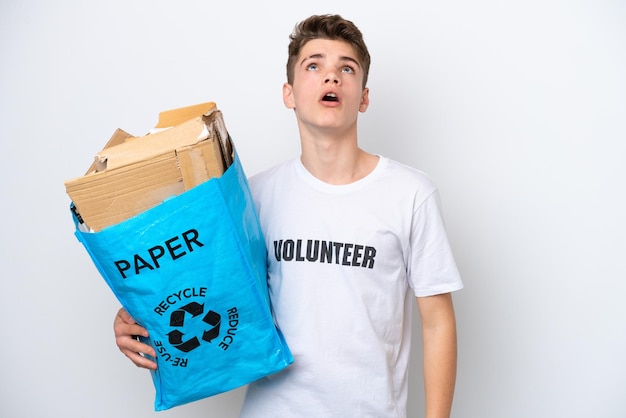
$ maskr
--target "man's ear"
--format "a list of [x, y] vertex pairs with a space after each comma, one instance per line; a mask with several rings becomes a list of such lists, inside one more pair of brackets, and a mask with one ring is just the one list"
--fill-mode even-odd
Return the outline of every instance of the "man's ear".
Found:
[[288, 83], [284, 83], [283, 86], [283, 101], [286, 107], [290, 109], [295, 109], [295, 101], [293, 95], [293, 87]]
[[369, 105], [369, 88], [364, 88], [362, 94], [360, 103], [359, 108], [359, 112], [363, 113], [364, 112], [366, 111]]

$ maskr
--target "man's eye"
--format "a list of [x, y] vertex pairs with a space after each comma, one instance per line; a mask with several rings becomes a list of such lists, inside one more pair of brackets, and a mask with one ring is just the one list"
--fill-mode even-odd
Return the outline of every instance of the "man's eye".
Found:
[[314, 71], [318, 69], [318, 68], [317, 64], [310, 64], [306, 67], [308, 71]]
[[351, 74], [354, 73], [354, 69], [351, 67], [347, 66], [342, 68], [342, 72], [345, 73]]

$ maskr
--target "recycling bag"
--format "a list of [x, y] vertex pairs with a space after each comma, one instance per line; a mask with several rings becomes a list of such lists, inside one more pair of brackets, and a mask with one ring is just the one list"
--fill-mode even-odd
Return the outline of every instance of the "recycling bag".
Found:
[[156, 392], [154, 410], [163, 410], [230, 390], [281, 370], [293, 362], [292, 355], [272, 317], [266, 279], [266, 250], [258, 219], [241, 164], [235, 151], [234, 161], [222, 176], [209, 180], [138, 215], [94, 233], [82, 231], [75, 213], [76, 236], [86, 249], [100, 273], [122, 305], [138, 323], [148, 329], [150, 337], [147, 341], [156, 351], [157, 370], [151, 372]]

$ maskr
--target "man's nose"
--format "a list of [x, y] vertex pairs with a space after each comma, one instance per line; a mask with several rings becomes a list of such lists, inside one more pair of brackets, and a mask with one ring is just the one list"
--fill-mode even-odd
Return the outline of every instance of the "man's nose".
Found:
[[338, 76], [337, 76], [336, 72], [332, 71], [327, 74], [325, 78], [324, 83], [330, 83], [339, 84], [340, 81]]

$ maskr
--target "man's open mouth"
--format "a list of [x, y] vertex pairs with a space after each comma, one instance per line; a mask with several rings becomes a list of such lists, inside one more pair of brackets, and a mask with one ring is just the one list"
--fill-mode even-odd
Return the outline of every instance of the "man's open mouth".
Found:
[[325, 95], [324, 95], [322, 99], [322, 101], [338, 102], [339, 100], [336, 94], [334, 93], [329, 93]]

